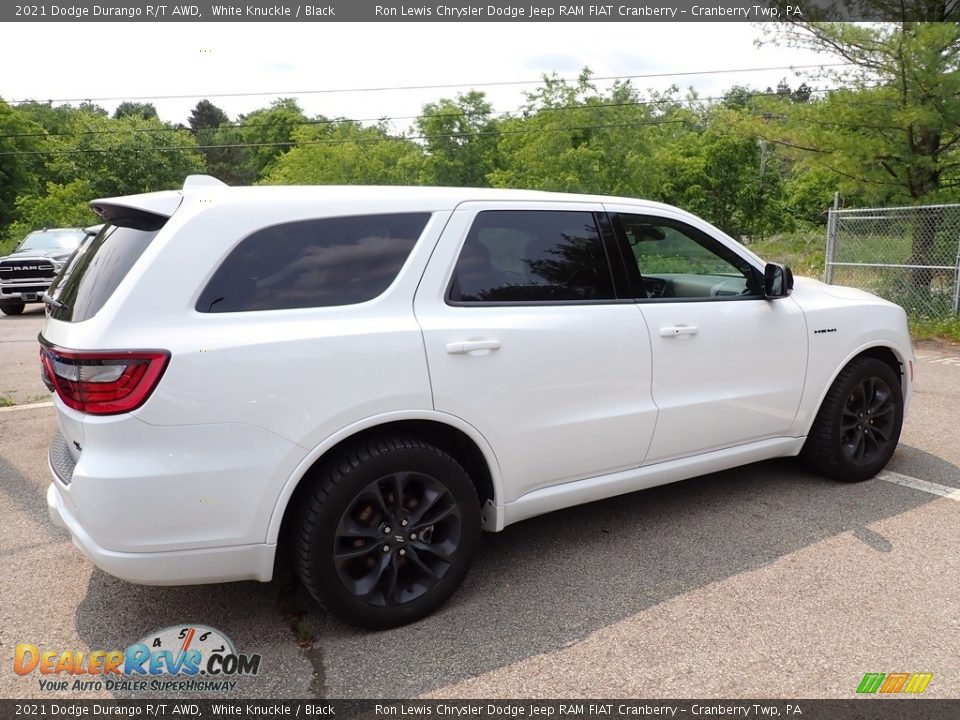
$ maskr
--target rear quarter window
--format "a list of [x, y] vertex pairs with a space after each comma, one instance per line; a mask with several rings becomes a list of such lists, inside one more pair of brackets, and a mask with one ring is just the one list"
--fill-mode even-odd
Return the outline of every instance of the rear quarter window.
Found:
[[48, 306], [50, 316], [58, 321], [81, 322], [92, 317], [101, 310], [126, 275], [156, 236], [162, 221], [158, 219], [149, 230], [106, 224], [96, 236], [83, 242], [70, 259], [47, 293], [60, 302], [55, 306]]
[[261, 229], [241, 240], [216, 270], [199, 297], [195, 310], [204, 313], [238, 312], [350, 305], [370, 300], [383, 293], [396, 277], [429, 220], [430, 213], [403, 213], [314, 219], [279, 224]]

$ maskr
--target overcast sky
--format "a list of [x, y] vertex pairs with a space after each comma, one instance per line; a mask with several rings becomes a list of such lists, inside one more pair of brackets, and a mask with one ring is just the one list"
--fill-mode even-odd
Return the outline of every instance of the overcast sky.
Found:
[[[536, 85], [480, 87], [480, 83], [533, 80], [550, 71], [572, 78], [586, 65], [600, 77], [793, 66], [836, 61], [828, 56], [754, 43], [762, 31], [750, 23], [369, 23], [288, 23], [47, 23], [6, 25], [0, 45], [0, 96], [6, 100], [90, 98], [112, 112], [120, 100], [99, 98], [146, 99], [155, 104], [163, 120], [183, 123], [198, 100], [207, 96], [233, 118], [283, 95], [296, 96], [307, 114], [368, 119], [417, 115], [424, 103], [474, 88], [486, 91], [496, 111], [515, 110], [522, 102], [522, 91]], [[785, 77], [794, 88], [802, 81], [787, 69], [762, 72], [736, 72], [633, 80], [636, 87], [663, 89], [673, 83], [695, 89], [703, 96], [713, 96], [736, 84], [763, 89]], [[455, 84], [460, 87], [413, 90], [313, 93], [307, 91]], [[254, 97], [215, 97], [219, 93], [265, 93]], [[398, 130], [409, 126], [409, 119], [393, 123]], [[185, 99], [158, 99], [164, 95], [188, 95]]]

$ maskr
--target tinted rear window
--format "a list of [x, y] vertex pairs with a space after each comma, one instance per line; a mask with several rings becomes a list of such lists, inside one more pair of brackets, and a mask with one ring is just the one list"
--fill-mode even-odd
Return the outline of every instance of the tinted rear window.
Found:
[[83, 243], [71, 257], [61, 274], [47, 292], [61, 303], [61, 307], [47, 306], [53, 319], [71, 322], [81, 322], [95, 315], [105, 304], [119, 284], [155, 237], [159, 230], [140, 230], [106, 224], [96, 236]]
[[376, 298], [393, 282], [428, 221], [430, 213], [410, 213], [356, 216], [306, 220], [280, 224], [259, 230], [242, 240], [231, 252], [216, 271], [199, 297], [195, 310], [206, 313], [250, 311], [337, 306], [359, 303]]

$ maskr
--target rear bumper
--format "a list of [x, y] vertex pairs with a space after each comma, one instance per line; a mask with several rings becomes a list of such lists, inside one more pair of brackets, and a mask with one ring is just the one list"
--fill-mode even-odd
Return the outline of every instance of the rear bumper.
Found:
[[151, 426], [130, 415], [82, 418], [55, 397], [62, 433], [54, 436], [48, 455], [48, 470], [53, 481], [46, 494], [50, 521], [69, 532], [76, 547], [103, 571], [127, 581], [149, 585], [201, 584], [243, 580], [269, 581], [273, 575], [276, 541], [267, 541], [269, 523], [283, 482], [289, 477], [289, 467], [302, 459], [303, 449], [259, 428], [241, 423], [187, 426]]
[[201, 584], [245, 580], [271, 581], [276, 545], [262, 544], [148, 553], [116, 552], [101, 547], [90, 537], [72, 514], [64, 502], [57, 485], [54, 481], [48, 488], [47, 497], [48, 513], [53, 524], [68, 531], [76, 547], [95, 565], [106, 573], [133, 583], [152, 585], [168, 585]]

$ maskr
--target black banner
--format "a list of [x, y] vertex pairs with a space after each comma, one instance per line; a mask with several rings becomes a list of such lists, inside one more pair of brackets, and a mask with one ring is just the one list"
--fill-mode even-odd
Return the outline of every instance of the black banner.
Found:
[[315, 0], [307, 3], [288, 0], [190, 0], [183, 4], [144, 3], [138, 0], [103, 0], [91, 3], [84, 0], [65, 0], [61, 2], [27, 2], [1, 3], [0, 21], [39, 22], [359, 22], [654, 22], [658, 21], [729, 22], [778, 22], [795, 20], [884, 21], [911, 20], [933, 22], [958, 20], [957, 4], [919, 3], [889, 4], [848, 0], [661, 0], [616, 2], [611, 4], [560, 2], [556, 0], [530, 0], [478, 2], [455, 0], [440, 2], [433, 0]]

